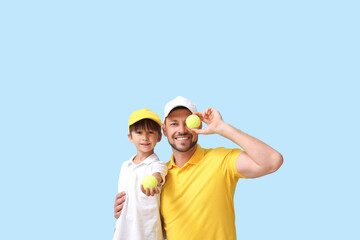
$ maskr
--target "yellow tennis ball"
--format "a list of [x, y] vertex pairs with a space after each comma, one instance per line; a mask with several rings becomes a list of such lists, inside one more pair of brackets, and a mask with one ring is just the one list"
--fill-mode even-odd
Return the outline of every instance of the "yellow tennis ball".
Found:
[[186, 118], [186, 123], [187, 127], [191, 129], [196, 128], [198, 128], [200, 126], [201, 122], [200, 118], [196, 115], [191, 115]]
[[145, 176], [142, 180], [142, 184], [145, 190], [147, 188], [152, 188], [157, 186], [158, 184], [158, 182], [156, 178], [152, 175], [147, 175], [149, 176]]

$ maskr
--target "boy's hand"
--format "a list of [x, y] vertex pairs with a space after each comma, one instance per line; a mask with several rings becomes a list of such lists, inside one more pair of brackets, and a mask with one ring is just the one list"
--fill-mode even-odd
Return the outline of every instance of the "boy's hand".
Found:
[[125, 192], [121, 192], [116, 195], [116, 197], [114, 207], [114, 216], [117, 220], [120, 216], [125, 202], [126, 197], [126, 193]]
[[157, 188], [161, 186], [162, 178], [160, 173], [156, 172], [153, 174], [152, 175], [157, 179], [158, 183], [157, 187], [152, 188], [148, 188], [144, 189], [143, 185], [141, 183], [141, 190], [145, 195], [150, 196], [154, 196], [155, 194], [159, 194], [160, 192], [159, 188]]
[[[147, 196], [154, 196], [155, 194], [159, 194], [160, 192], [158, 187], [149, 188], [144, 189], [143, 185], [141, 183], [141, 191]], [[158, 183], [158, 186], [162, 185], [159, 183]]]

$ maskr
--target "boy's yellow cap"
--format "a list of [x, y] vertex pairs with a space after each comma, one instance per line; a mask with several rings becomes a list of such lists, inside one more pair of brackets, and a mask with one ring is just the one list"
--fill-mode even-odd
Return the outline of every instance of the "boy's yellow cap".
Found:
[[148, 109], [141, 109], [132, 113], [129, 118], [129, 121], [128, 126], [130, 131], [130, 126], [135, 123], [143, 119], [150, 119], [154, 121], [159, 124], [160, 128], [162, 125], [161, 120], [159, 116], [155, 113]]

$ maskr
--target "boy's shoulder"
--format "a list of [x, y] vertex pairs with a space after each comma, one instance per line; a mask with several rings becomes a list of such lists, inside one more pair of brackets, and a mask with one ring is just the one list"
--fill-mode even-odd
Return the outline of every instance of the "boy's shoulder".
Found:
[[123, 162], [122, 161], [121, 167], [123, 167], [129, 165], [132, 161], [136, 155], [133, 155], [132, 157], [127, 160]]
[[153, 166], [157, 166], [162, 165], [166, 166], [166, 163], [160, 160], [158, 156], [157, 157], [156, 153], [154, 153], [148, 157], [142, 162], [144, 165]]
[[152, 163], [159, 162], [160, 160], [156, 153], [154, 153], [152, 154], [145, 159], [144, 162], [151, 164]]
[[[145, 164], [151, 164], [160, 162], [163, 163], [159, 158], [156, 153], [154, 153], [152, 154], [145, 159], [142, 163]], [[131, 165], [132, 161], [136, 156], [137, 155], [133, 155], [132, 157], [122, 163], [122, 167], [125, 166]]]

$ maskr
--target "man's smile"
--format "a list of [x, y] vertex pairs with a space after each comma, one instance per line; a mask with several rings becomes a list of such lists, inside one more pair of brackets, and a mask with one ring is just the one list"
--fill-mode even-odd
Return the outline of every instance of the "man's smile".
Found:
[[175, 137], [175, 140], [182, 142], [180, 141], [186, 141], [191, 139], [191, 136], [177, 136], [179, 137]]

